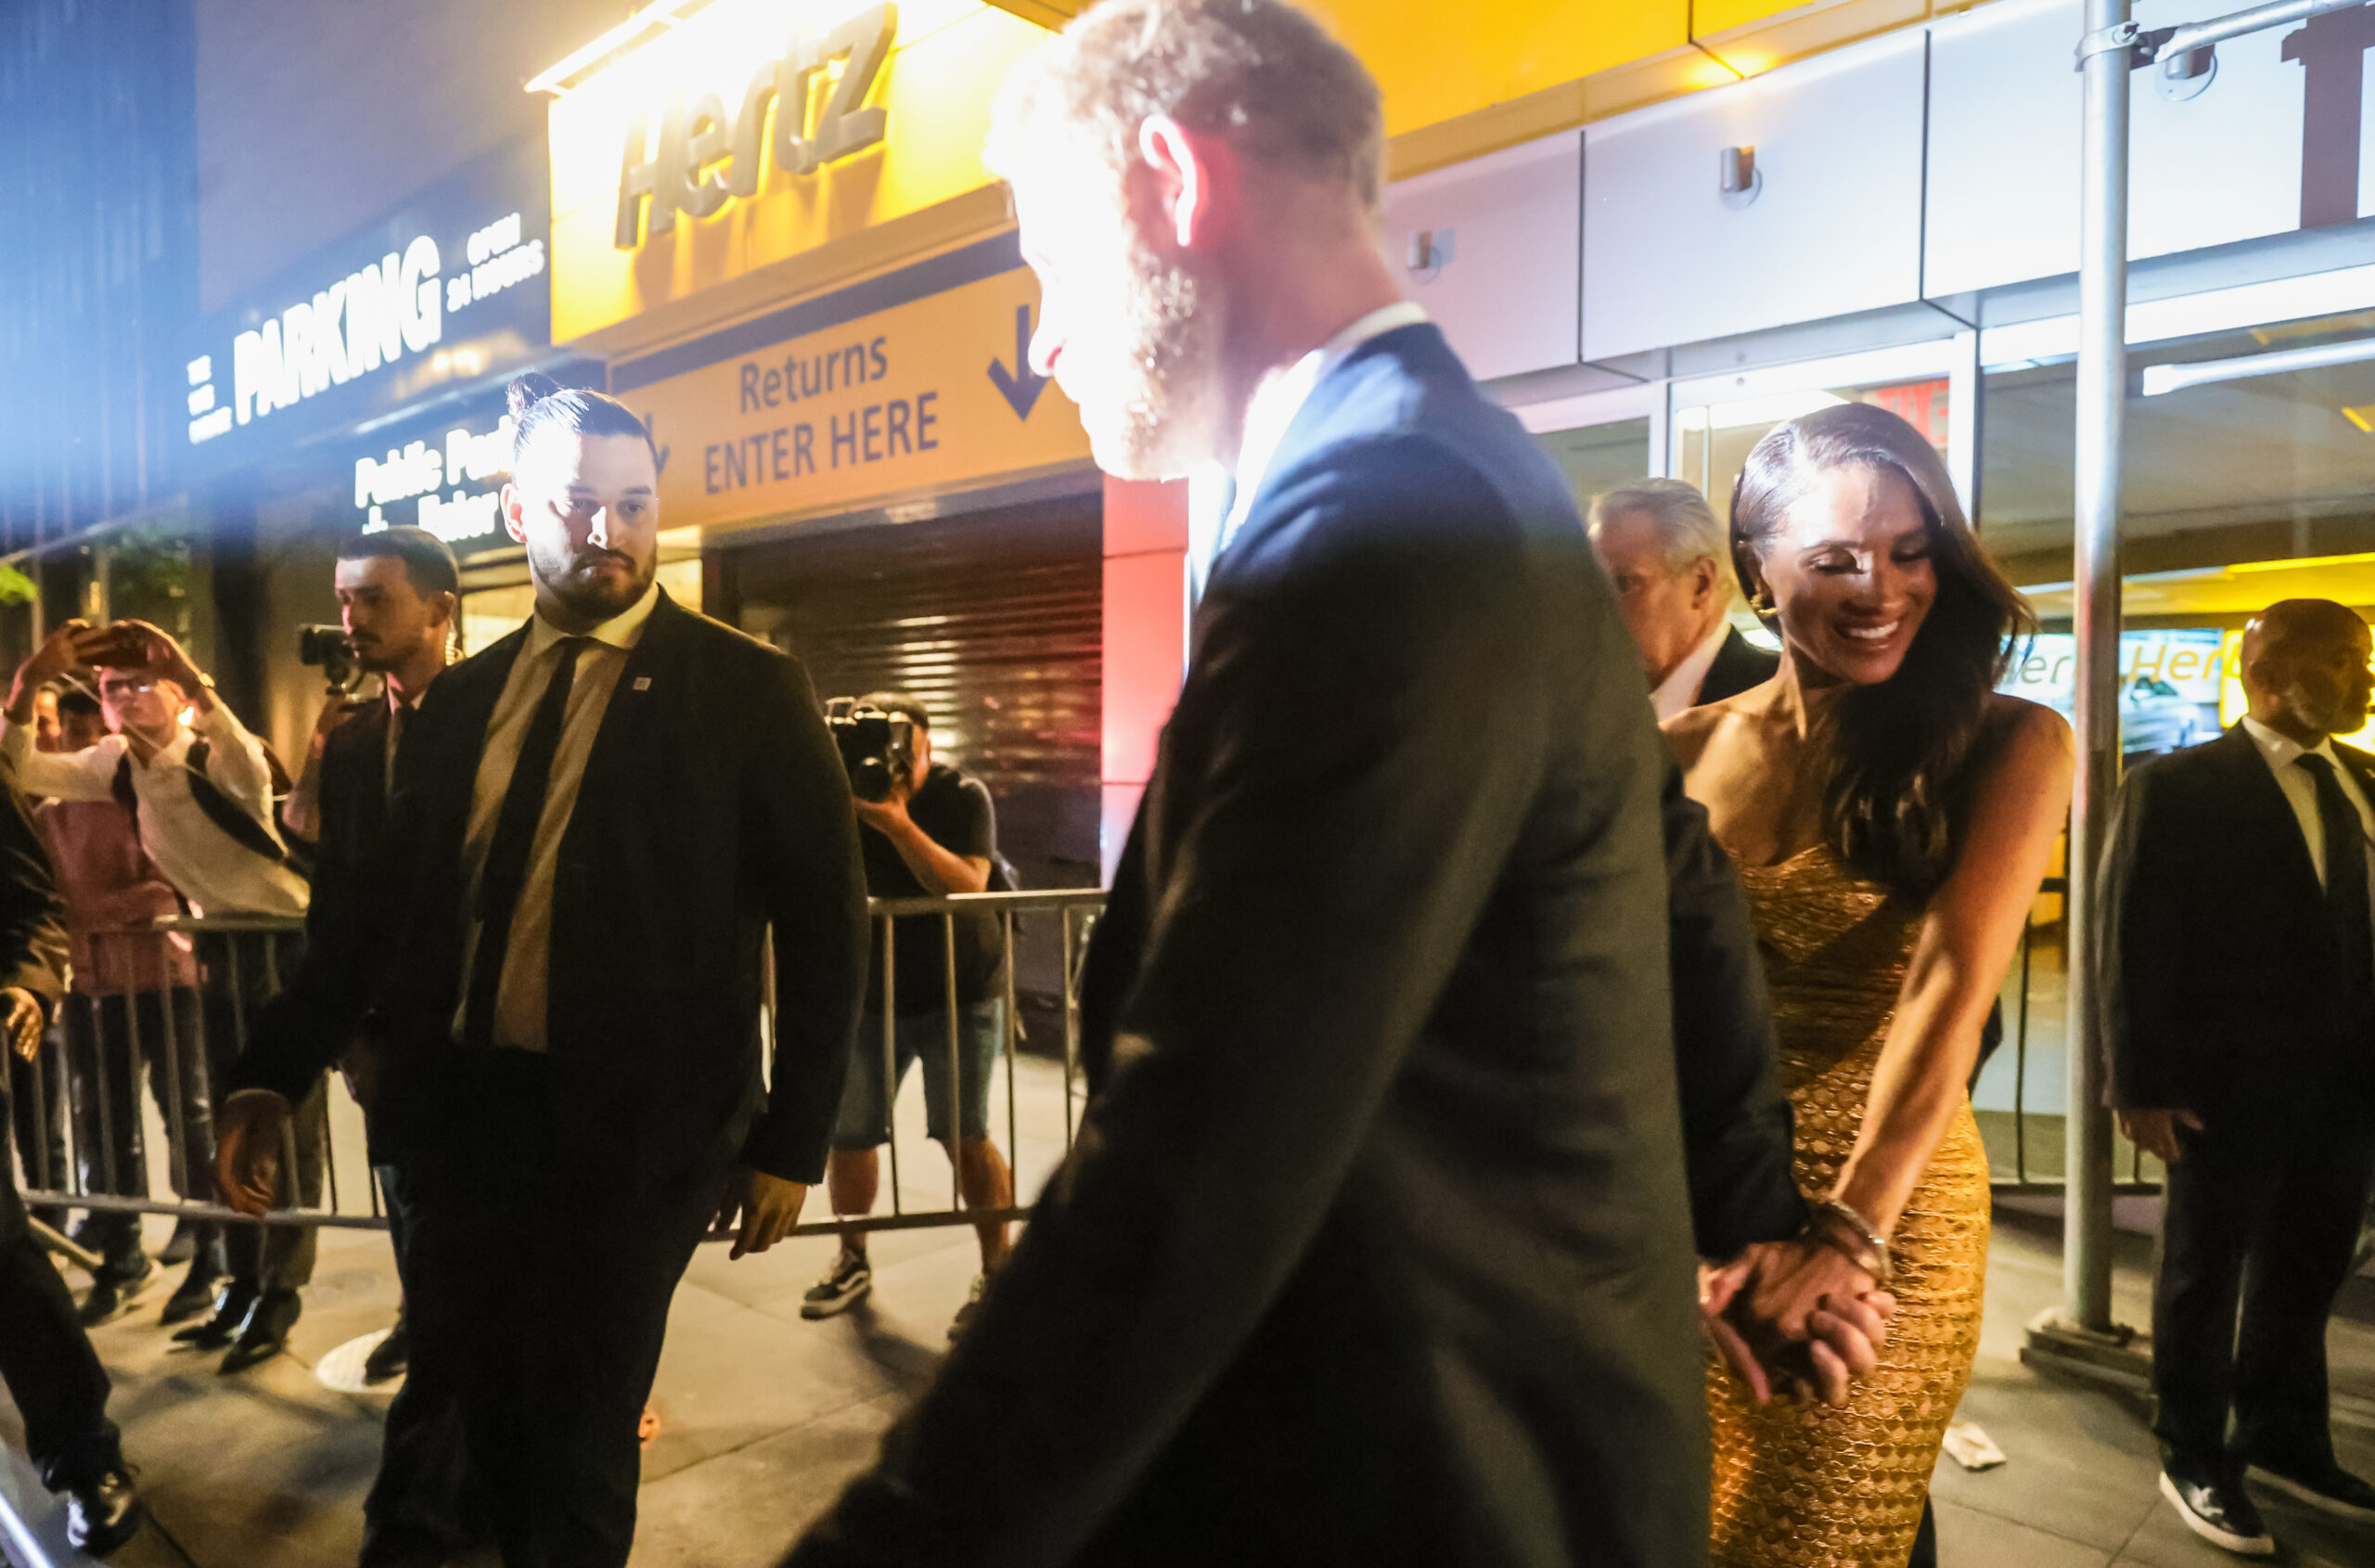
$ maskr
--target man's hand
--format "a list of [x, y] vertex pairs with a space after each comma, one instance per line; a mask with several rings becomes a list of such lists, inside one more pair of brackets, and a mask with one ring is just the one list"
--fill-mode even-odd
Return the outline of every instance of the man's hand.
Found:
[[377, 1040], [359, 1034], [340, 1060], [339, 1066], [350, 1096], [358, 1107], [368, 1112], [378, 1098], [384, 1075], [383, 1050]]
[[97, 635], [109, 640], [93, 657], [93, 662], [118, 667], [151, 670], [178, 686], [190, 701], [203, 711], [212, 700], [202, 674], [173, 637], [152, 623], [135, 620], [112, 622]]
[[907, 803], [914, 791], [912, 779], [895, 778], [891, 781], [889, 796], [880, 802], [854, 798], [853, 803], [857, 816], [862, 823], [876, 829], [896, 842], [903, 832], [913, 829], [914, 824], [907, 809]]
[[1761, 1405], [1779, 1392], [1820, 1398], [1832, 1405], [1844, 1405], [1852, 1382], [1872, 1372], [1896, 1304], [1862, 1267], [1818, 1240], [1753, 1244], [1729, 1264], [1701, 1269], [1701, 1326]]
[[60, 623], [16, 672], [6, 713], [11, 722], [21, 725], [32, 722], [33, 696], [39, 688], [85, 665], [83, 647], [96, 636], [88, 623], [76, 618]]
[[2198, 1113], [2187, 1109], [2121, 1109], [2115, 1112], [2120, 1130], [2132, 1143], [2168, 1164], [2182, 1159], [2183, 1150], [2178, 1130], [2180, 1126], [2199, 1132], [2204, 1125]]
[[275, 1206], [280, 1190], [283, 1139], [291, 1119], [291, 1108], [275, 1093], [233, 1096], [216, 1113], [215, 1130], [218, 1144], [217, 1182], [225, 1202], [241, 1214], [261, 1217]]
[[797, 1223], [808, 1190], [807, 1186], [745, 1167], [732, 1176], [717, 1215], [716, 1229], [736, 1229], [738, 1218], [738, 1231], [729, 1258], [764, 1252], [785, 1238]]
[[5, 1030], [9, 1046], [20, 1059], [30, 1062], [37, 1056], [46, 1021], [45, 1008], [32, 993], [20, 987], [10, 987], [0, 991], [0, 1030]]

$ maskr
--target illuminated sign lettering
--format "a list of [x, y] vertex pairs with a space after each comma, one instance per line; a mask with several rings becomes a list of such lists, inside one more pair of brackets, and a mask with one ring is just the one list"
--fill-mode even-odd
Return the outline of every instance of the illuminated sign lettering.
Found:
[[383, 458], [357, 457], [354, 467], [354, 507], [365, 514], [364, 533], [378, 532], [404, 521], [387, 517], [386, 508], [417, 496], [416, 523], [449, 545], [494, 533], [500, 529], [500, 480], [509, 472], [515, 426], [512, 417], [506, 413], [493, 431], [482, 434], [460, 428], [448, 431], [441, 446], [420, 439], [387, 452]]
[[884, 3], [868, 7], [820, 35], [797, 37], [779, 58], [762, 63], [732, 109], [713, 91], [681, 96], [661, 116], [655, 148], [648, 114], [630, 122], [622, 156], [613, 247], [634, 251], [647, 229], [652, 237], [672, 230], [678, 212], [701, 219], [720, 211], [729, 199], [755, 196], [767, 161], [789, 175], [805, 175], [884, 141], [888, 110], [865, 105], [891, 49], [896, 27], [896, 6]]
[[437, 240], [424, 233], [404, 247], [292, 304], [233, 338], [229, 398], [222, 398], [213, 379], [214, 355], [204, 355], [189, 362], [189, 440], [199, 444], [321, 393], [433, 349], [445, 336], [446, 318], [546, 270], [545, 241], [522, 238], [522, 215], [515, 212], [471, 234], [466, 247], [467, 270], [448, 277]]

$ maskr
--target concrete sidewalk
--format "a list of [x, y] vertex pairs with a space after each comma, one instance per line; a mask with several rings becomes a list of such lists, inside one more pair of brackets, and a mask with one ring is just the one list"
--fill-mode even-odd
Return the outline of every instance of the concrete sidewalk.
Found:
[[[876, 1238], [877, 1290], [867, 1306], [823, 1324], [799, 1318], [799, 1297], [829, 1263], [830, 1239], [801, 1240], [763, 1257], [729, 1262], [723, 1246], [705, 1247], [678, 1294], [653, 1400], [661, 1429], [647, 1452], [635, 1568], [765, 1568], [872, 1456], [882, 1428], [931, 1375], [978, 1266], [972, 1234], [962, 1227], [885, 1233]], [[172, 1350], [154, 1320], [164, 1285], [95, 1336], [119, 1383], [114, 1408], [165, 1533], [121, 1562], [213, 1568], [348, 1568], [360, 1542], [360, 1502], [375, 1467], [382, 1398], [333, 1393], [315, 1379], [314, 1365], [337, 1345], [386, 1326], [395, 1296], [383, 1238], [332, 1231], [289, 1356], [231, 1380], [217, 1376], [213, 1359]], [[2009, 1457], [2000, 1469], [1971, 1474], [1943, 1460], [1936, 1487], [1945, 1568], [2202, 1568], [2233, 1561], [2188, 1534], [2155, 1492], [2156, 1462], [2140, 1395], [2038, 1372], [2018, 1359], [2024, 1323], [2060, 1297], [2059, 1227], [2031, 1200], [1998, 1204], [1982, 1355], [1960, 1418], [1980, 1422]], [[2340, 1525], [2273, 1497], [2266, 1509], [2292, 1562], [2314, 1568], [2375, 1565], [2375, 1532]], [[1035, 1191], [1062, 1145], [1059, 1075], [1026, 1060], [1016, 1085], [1025, 1191]], [[2375, 1280], [2360, 1279], [2330, 1336], [2338, 1392], [2375, 1401]], [[946, 1163], [924, 1141], [914, 1086], [903, 1106], [903, 1189], [914, 1210], [946, 1205]], [[2144, 1321], [2150, 1244], [2133, 1231], [2121, 1235], [2118, 1309], [2125, 1322]], [[2344, 1461], [2375, 1477], [2375, 1432], [2343, 1430]], [[2123, 1202], [2124, 1221], [2149, 1224], [2148, 1204]]]

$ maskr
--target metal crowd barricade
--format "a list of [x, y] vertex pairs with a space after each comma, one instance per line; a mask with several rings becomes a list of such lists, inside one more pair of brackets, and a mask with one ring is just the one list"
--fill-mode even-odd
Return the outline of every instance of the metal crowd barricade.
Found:
[[[1086, 937], [1107, 897], [1099, 889], [871, 899], [869, 905], [880, 985], [868, 996], [868, 1022], [879, 1027], [861, 1039], [850, 1071], [879, 1071], [891, 1116], [887, 1146], [889, 1213], [830, 1217], [815, 1199], [795, 1236], [902, 1229], [1024, 1220], [1030, 1210], [1019, 1202], [1000, 1210], [966, 1207], [955, 1147], [949, 1149], [950, 1193], [948, 1207], [911, 1208], [904, 1189], [897, 1027], [897, 932], [900, 921], [930, 921], [941, 927], [942, 1008], [951, 1094], [949, 1115], [952, 1144], [964, 1131], [964, 1022], [959, 1002], [957, 921], [987, 913], [996, 916], [1007, 956], [1000, 973], [1002, 1025], [995, 1057], [1004, 1069], [1005, 1152], [1013, 1168], [1015, 1193], [1034, 1190], [1045, 1170], [1026, 1170], [1022, 1151], [1027, 1146], [1052, 1147], [1048, 1168], [1070, 1150], [1076, 1129], [1081, 1094], [1079, 981]], [[1057, 1014], [1061, 1056], [1034, 1069], [1019, 1005], [1028, 996]], [[997, 1096], [985, 1077], [984, 1091]]]
[[[161, 919], [153, 930], [96, 934], [77, 945], [93, 959], [33, 1060], [13, 1065], [11, 1114], [25, 1203], [53, 1237], [65, 1212], [157, 1214], [195, 1221], [384, 1229], [382, 1200], [362, 1154], [362, 1117], [333, 1073], [322, 1111], [320, 1198], [307, 1201], [295, 1125], [285, 1137], [281, 1162], [284, 1204], [258, 1222], [216, 1201], [212, 1116], [222, 1075], [246, 1048], [255, 1013], [279, 988], [302, 939], [302, 920], [234, 917]], [[1072, 1146], [1080, 1099], [1078, 977], [1086, 934], [1105, 899], [1094, 889], [872, 901], [871, 922], [883, 952], [881, 1005], [896, 998], [896, 923], [922, 919], [941, 924], [951, 1084], [962, 1089], [963, 1022], [956, 1006], [956, 920], [994, 913], [1008, 950], [1001, 979], [1004, 1147], [1022, 1190], [1026, 1149], [1045, 1151], [1027, 1174], [1033, 1187]], [[948, 1205], [917, 1205], [900, 1185], [904, 1138], [897, 1112], [895, 1007], [881, 1006], [880, 1055], [864, 1049], [852, 1070], [880, 1070], [892, 1110], [888, 1214], [832, 1217], [820, 1192], [795, 1234], [919, 1227], [1025, 1219], [1027, 1209], [968, 1210], [953, 1161]], [[1057, 1019], [1060, 1058], [1027, 1054], [1021, 1003], [1028, 997]], [[185, 943], [199, 970], [197, 987], [173, 984], [175, 964], [159, 958], [166, 943]], [[88, 1266], [90, 1251], [64, 1242], [56, 1249]], [[951, 1117], [961, 1131], [964, 1107], [955, 1104]], [[764, 1022], [773, 1041], [772, 1002]]]
[[[2043, 993], [2051, 977], [2040, 974], [2035, 959], [2039, 929], [2033, 916], [2023, 928], [2016, 967], [2017, 986], [2006, 999], [2005, 1037], [1999, 1052], [2009, 1054], [2012, 1083], [2009, 1127], [1988, 1139], [1993, 1189], [1999, 1194], [2059, 1196], [2066, 1181], [2058, 1163], [2034, 1162], [2035, 1151], [2056, 1152], [2063, 1147], [2068, 1106], [2059, 1112], [2034, 1109], [2029, 1101], [2040, 1077], [2051, 1087], [2065, 1082], [2065, 1066], [2058, 1056], [2048, 1058], [2048, 1070], [2032, 1070], [2032, 1017], [2059, 1018], [2064, 1009], [2060, 996]], [[2143, 1152], [2131, 1145], [2112, 1189], [2119, 1195], [2147, 1195], [2160, 1192], [2162, 1183], [2149, 1172]], [[1994, 1102], [1988, 1073], [1973, 1099], [1984, 1130], [2003, 1127], [2004, 1110]], [[2041, 894], [2067, 896], [2067, 878], [2055, 877], [2044, 880]], [[2082, 961], [2080, 953], [2065, 953], [2061, 978], [2066, 982], [2068, 966]], [[2072, 1048], [2065, 1037], [2051, 1047], [2057, 1052]], [[2033, 1120], [2047, 1125], [2033, 1130]]]
[[[246, 1048], [255, 1014], [278, 990], [302, 948], [302, 919], [236, 916], [162, 919], [152, 927], [77, 936], [78, 974], [33, 1061], [18, 1065], [12, 1130], [28, 1208], [39, 1215], [78, 1210], [95, 1214], [161, 1214], [186, 1220], [370, 1228], [386, 1225], [374, 1182], [348, 1180], [346, 1190], [362, 1189], [359, 1205], [342, 1202], [333, 1123], [359, 1133], [359, 1115], [340, 1093], [341, 1113], [306, 1112], [319, 1116], [321, 1201], [302, 1201], [313, 1176], [300, 1162], [294, 1126], [284, 1142], [281, 1176], [293, 1202], [259, 1222], [235, 1213], [214, 1196], [213, 1116], [223, 1075]], [[151, 1138], [152, 1124], [164, 1134], [161, 1152]], [[58, 1249], [87, 1264], [85, 1249]]]

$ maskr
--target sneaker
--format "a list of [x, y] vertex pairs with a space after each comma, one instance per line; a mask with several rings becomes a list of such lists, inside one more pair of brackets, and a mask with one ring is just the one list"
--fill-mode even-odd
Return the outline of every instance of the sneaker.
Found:
[[2375, 1485], [2347, 1471], [2329, 1456], [2320, 1460], [2279, 1465], [2253, 1460], [2250, 1474], [2264, 1484], [2297, 1500], [2333, 1515], [2366, 1522], [2375, 1522]]
[[985, 1275], [978, 1275], [971, 1286], [968, 1300], [956, 1312], [947, 1331], [947, 1338], [953, 1342], [959, 1338], [976, 1315], [985, 1292], [986, 1279]]
[[2164, 1464], [2159, 1484], [2161, 1492], [2193, 1533], [2231, 1553], [2261, 1557], [2274, 1555], [2276, 1545], [2235, 1472], [2228, 1465], [2179, 1462], [2173, 1455]]
[[805, 1292], [801, 1310], [803, 1318], [814, 1320], [836, 1316], [854, 1306], [871, 1292], [871, 1264], [865, 1253], [841, 1253], [831, 1273]]

